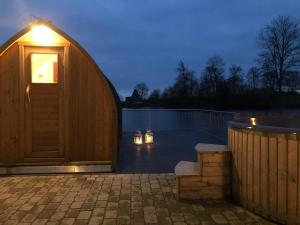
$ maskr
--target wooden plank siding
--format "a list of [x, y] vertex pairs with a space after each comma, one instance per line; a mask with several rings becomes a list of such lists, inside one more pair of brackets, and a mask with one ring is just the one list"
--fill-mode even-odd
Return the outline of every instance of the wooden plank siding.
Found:
[[[103, 162], [103, 164], [112, 164], [115, 169], [116, 165], [116, 160], [120, 135], [120, 116], [119, 103], [115, 91], [107, 79], [92, 59], [79, 44], [63, 32], [51, 24], [44, 23], [49, 27], [55, 31], [60, 41], [56, 47], [55, 44], [48, 46], [42, 46], [35, 43], [30, 43], [30, 37], [27, 35], [31, 28], [27, 28], [21, 31], [0, 48], [0, 166], [7, 166], [25, 163], [33, 164], [52, 163], [50, 155], [48, 158], [37, 157], [34, 159], [25, 160], [25, 141], [26, 137], [25, 122], [25, 110], [27, 98], [25, 94], [26, 82], [25, 75], [28, 70], [24, 71], [28, 62], [28, 58], [25, 53], [25, 49], [29, 46], [38, 49], [46, 49], [45, 47], [54, 50], [60, 48], [63, 52], [63, 74], [64, 78], [63, 101], [63, 133], [60, 133], [60, 138], [64, 138], [63, 147], [64, 151], [60, 163], [65, 164], [69, 162]], [[56, 112], [57, 103], [49, 101], [45, 102], [41, 99], [37, 97], [32, 99], [32, 104], [40, 107], [33, 107], [32, 111], [37, 119], [32, 122], [32, 125], [42, 132], [44, 127], [46, 127], [57, 130], [58, 126], [55, 113], [49, 117], [49, 115], [45, 115], [44, 110], [52, 110]], [[44, 140], [42, 135], [30, 141], [46, 152], [52, 150], [47, 148], [58, 144], [58, 139], [55, 138]]]
[[13, 162], [18, 161], [18, 153], [20, 145], [19, 118], [19, 112], [20, 110], [19, 103], [19, 52], [18, 45], [14, 43], [7, 51], [5, 55], [0, 56], [0, 161]]
[[232, 193], [233, 199], [239, 203], [244, 207], [250, 210], [274, 221], [287, 224], [298, 224], [300, 220], [300, 205], [299, 201], [300, 197], [300, 159], [299, 134], [293, 134], [271, 133], [235, 127], [229, 127], [228, 134], [229, 149], [231, 150], [233, 159], [232, 164]]
[[72, 149], [72, 153], [70, 156], [70, 161], [105, 161], [114, 160], [113, 156], [117, 146], [115, 143], [118, 143], [118, 129], [115, 123], [117, 124], [117, 110], [114, 99], [109, 87], [106, 82], [104, 77], [100, 76], [92, 63], [87, 60], [85, 55], [78, 50], [75, 46], [70, 45], [69, 54], [69, 78], [68, 78], [70, 93], [69, 97], [70, 117], [70, 144], [70, 149]]

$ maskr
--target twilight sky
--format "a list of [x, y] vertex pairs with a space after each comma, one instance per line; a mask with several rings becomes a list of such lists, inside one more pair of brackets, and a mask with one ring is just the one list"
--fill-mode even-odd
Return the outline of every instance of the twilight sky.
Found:
[[157, 88], [163, 89], [174, 82], [176, 75], [176, 67], [179, 60], [183, 60], [189, 68], [195, 71], [198, 78], [208, 58], [216, 54], [220, 55], [225, 61], [227, 68], [232, 64], [239, 64], [246, 70], [253, 64], [258, 51], [256, 44], [256, 38], [259, 30], [279, 15], [288, 15], [300, 22], [300, 0], [183, 0], [90, 0], [86, 1], [80, 0], [53, 0], [49, 1], [31, 0], [0, 0], [0, 45], [14, 34], [27, 25], [26, 20], [31, 14], [52, 22], [79, 42], [92, 56], [106, 75], [112, 82], [123, 97], [130, 93], [135, 85], [142, 81], [146, 83], [150, 89]]

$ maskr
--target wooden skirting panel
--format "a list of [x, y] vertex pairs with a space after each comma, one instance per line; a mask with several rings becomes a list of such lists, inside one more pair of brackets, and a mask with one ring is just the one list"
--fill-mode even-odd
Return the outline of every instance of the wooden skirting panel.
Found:
[[224, 180], [222, 176], [218, 177], [213, 177], [189, 176], [178, 176], [177, 179], [177, 190], [178, 198], [181, 199], [219, 199], [226, 198], [230, 196], [230, 183], [225, 178]]
[[228, 134], [228, 146], [231, 151], [233, 156], [232, 163], [232, 194], [234, 199], [244, 207], [258, 214], [281, 223], [290, 224], [299, 224], [300, 220], [300, 146], [299, 135], [295, 134], [287, 134], [258, 131], [233, 127], [229, 127]]

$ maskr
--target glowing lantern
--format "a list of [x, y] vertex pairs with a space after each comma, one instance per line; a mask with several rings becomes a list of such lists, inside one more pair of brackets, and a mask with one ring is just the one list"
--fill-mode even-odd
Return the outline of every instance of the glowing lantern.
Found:
[[143, 136], [141, 132], [141, 131], [138, 130], [135, 134], [134, 137], [134, 144], [139, 145], [143, 144]]
[[252, 117], [254, 118], [250, 118], [252, 125], [256, 125], [256, 118]]
[[147, 132], [145, 134], [145, 143], [148, 144], [152, 144], [154, 141], [154, 136], [152, 131], [151, 130], [147, 130]]
[[57, 40], [55, 36], [55, 31], [54, 33], [51, 29], [44, 25], [36, 25], [34, 26], [33, 26], [31, 31], [32, 37], [32, 41], [43, 45], [49, 45], [54, 43], [58, 41]]

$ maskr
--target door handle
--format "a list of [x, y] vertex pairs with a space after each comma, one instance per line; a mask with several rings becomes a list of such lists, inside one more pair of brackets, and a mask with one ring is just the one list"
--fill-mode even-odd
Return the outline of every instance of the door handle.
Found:
[[27, 105], [29, 105], [31, 101], [30, 96], [30, 87], [31, 89], [30, 84], [27, 84], [26, 91], [27, 101]]

